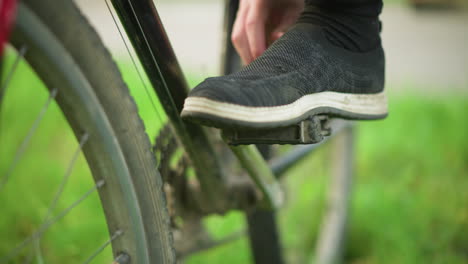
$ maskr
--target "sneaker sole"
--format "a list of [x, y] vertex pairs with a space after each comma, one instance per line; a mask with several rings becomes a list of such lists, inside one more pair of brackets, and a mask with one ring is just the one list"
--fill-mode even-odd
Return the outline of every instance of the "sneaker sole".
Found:
[[189, 97], [185, 101], [183, 110], [181, 114], [182, 118], [206, 125], [221, 128], [268, 128], [288, 126], [298, 123], [307, 118], [314, 115], [327, 115], [346, 119], [367, 120], [372, 120], [385, 118], [388, 114], [387, 105], [387, 98], [384, 92], [373, 94], [349, 94], [333, 92], [322, 92], [304, 96], [292, 103], [285, 105], [269, 107], [251, 107], [216, 101], [201, 97]]

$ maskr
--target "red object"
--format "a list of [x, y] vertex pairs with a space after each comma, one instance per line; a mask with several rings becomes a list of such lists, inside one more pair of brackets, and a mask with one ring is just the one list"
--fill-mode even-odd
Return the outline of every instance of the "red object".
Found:
[[8, 40], [8, 39], [15, 15], [16, 5], [16, 0], [0, 0], [0, 57], [3, 53], [3, 52], [5, 44]]

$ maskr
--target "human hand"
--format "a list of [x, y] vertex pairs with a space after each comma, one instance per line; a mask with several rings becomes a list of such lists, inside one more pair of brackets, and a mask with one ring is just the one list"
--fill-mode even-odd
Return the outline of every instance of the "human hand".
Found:
[[239, 8], [234, 25], [231, 37], [232, 43], [240, 56], [244, 64], [248, 64], [262, 54], [270, 44], [282, 36], [287, 29], [295, 22], [304, 8], [304, 0], [240, 0]]

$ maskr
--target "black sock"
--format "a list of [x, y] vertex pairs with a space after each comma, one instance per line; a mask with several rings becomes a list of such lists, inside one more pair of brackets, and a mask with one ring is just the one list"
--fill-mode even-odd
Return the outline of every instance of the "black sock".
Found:
[[306, 0], [305, 9], [298, 21], [300, 23], [309, 23], [323, 27], [327, 37], [334, 45], [341, 47], [354, 52], [365, 52], [374, 49], [380, 45], [380, 23], [378, 17], [381, 12], [383, 4], [381, 0]]

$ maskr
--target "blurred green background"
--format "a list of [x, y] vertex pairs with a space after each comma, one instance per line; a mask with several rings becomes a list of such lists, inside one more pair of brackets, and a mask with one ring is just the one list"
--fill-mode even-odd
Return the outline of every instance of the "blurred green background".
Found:
[[[443, 73], [448, 68], [450, 76], [430, 76], [422, 70], [435, 66], [420, 64], [405, 76], [398, 73], [398, 59], [395, 54], [390, 61], [389, 81], [386, 88], [390, 98], [390, 116], [382, 121], [357, 123], [355, 177], [344, 263], [468, 263], [468, 142], [467, 137], [468, 87], [465, 78], [450, 75], [458, 71], [468, 74], [468, 69], [447, 65], [435, 65]], [[0, 219], [0, 257], [40, 225], [77, 145], [58, 108], [54, 103], [46, 114], [24, 155], [15, 168], [7, 187], [0, 192], [2, 215]], [[279, 213], [280, 230], [288, 263], [311, 263], [320, 222], [324, 208], [331, 164], [329, 147], [325, 145], [293, 169], [283, 182], [287, 192], [287, 204]], [[40, 242], [27, 247], [13, 263], [24, 263], [29, 257], [33, 263], [81, 263], [109, 238], [97, 195], [93, 195], [46, 233]], [[0, 110], [0, 176], [4, 175], [15, 153], [47, 98], [46, 89], [23, 62], [12, 80]], [[126, 56], [116, 51], [114, 55], [136, 100], [150, 136], [154, 135], [159, 125], [134, 69]], [[249, 263], [251, 258], [247, 239], [241, 239], [230, 244], [188, 258], [185, 263]], [[52, 215], [63, 210], [94, 185], [82, 155], [75, 165], [63, 197]], [[215, 238], [219, 238], [244, 227], [244, 215], [238, 211], [222, 216], [213, 216], [206, 219], [205, 224]], [[198, 66], [186, 58], [181, 64], [189, 74], [188, 81], [192, 87], [205, 77], [215, 74], [210, 67]], [[110, 251], [106, 250], [92, 263], [110, 263]], [[4, 71], [11, 66], [14, 53], [10, 48], [7, 54]], [[390, 47], [387, 57], [399, 51], [394, 47]], [[407, 6], [395, 5], [394, 9], [408, 10]], [[440, 18], [438, 12], [430, 11], [435, 20]], [[464, 49], [459, 51], [463, 57], [468, 52]], [[432, 50], [427, 50], [427, 56], [433, 56]], [[460, 10], [450, 15], [460, 16]]]

